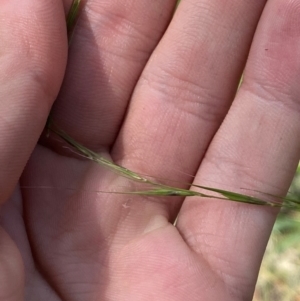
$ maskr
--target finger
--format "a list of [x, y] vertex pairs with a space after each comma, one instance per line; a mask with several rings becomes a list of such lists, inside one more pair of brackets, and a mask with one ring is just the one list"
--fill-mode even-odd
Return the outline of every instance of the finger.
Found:
[[[300, 133], [299, 102], [300, 51], [299, 28], [300, 6], [294, 1], [273, 0], [267, 4], [257, 30], [245, 73], [244, 82], [225, 120], [208, 150], [195, 182], [210, 186], [216, 186], [216, 183], [223, 183], [218, 187], [238, 191], [243, 187], [268, 193], [274, 195], [284, 195], [289, 186], [299, 159], [300, 149], [300, 142], [298, 138]], [[189, 246], [207, 260], [211, 266], [225, 282], [241, 299], [251, 293], [255, 283], [260, 263], [275, 217], [275, 211], [267, 208], [219, 201], [206, 201], [196, 198], [185, 201], [179, 216], [178, 227]]]
[[[155, 51], [142, 75], [134, 94], [124, 126], [113, 151], [113, 156], [116, 161], [136, 171], [156, 177], [183, 182], [190, 182], [200, 163], [209, 143], [224, 117], [235, 93], [248, 51], [250, 43], [265, 1], [254, 1], [250, 2], [230, 0], [225, 2], [220, 0], [208, 1], [187, 0], [181, 2], [175, 15], [163, 39]], [[179, 203], [174, 207], [169, 201], [167, 207], [158, 206], [164, 210], [173, 209], [171, 216], [175, 217]]]
[[134, 87], [151, 53], [164, 31], [172, 15], [176, 0], [152, 1], [141, 0], [137, 1], [132, 0], [126, 1], [117, 0], [109, 1], [101, 1], [93, 0], [84, 2], [77, 24], [72, 36], [67, 71], [63, 86], [53, 112], [53, 118], [65, 131], [88, 147], [95, 149], [109, 146], [114, 140], [121, 124], [126, 108]]
[[23, 169], [26, 162], [44, 126], [52, 104], [58, 92], [62, 79], [66, 61], [66, 41], [65, 18], [62, 4], [60, 0], [48, 2], [35, 0], [26, 1], [2, 1], [0, 5], [0, 17], [2, 24], [0, 31], [1, 48], [0, 57], [0, 92], [1, 96], [0, 111], [0, 135], [1, 139], [0, 154], [0, 163], [1, 167], [0, 176], [1, 189], [0, 196], [0, 203], [7, 199]]

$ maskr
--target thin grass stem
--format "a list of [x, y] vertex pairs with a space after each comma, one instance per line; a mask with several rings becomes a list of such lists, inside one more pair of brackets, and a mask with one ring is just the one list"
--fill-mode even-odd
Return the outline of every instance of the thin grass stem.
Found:
[[[126, 192], [113, 192], [116, 193], [130, 194], [148, 196], [166, 197], [170, 196], [187, 197], [196, 196], [204, 198], [210, 198], [233, 201], [243, 203], [275, 207], [285, 207], [300, 210], [300, 205], [299, 201], [288, 198], [282, 198], [274, 197], [277, 201], [270, 201], [247, 195], [222, 189], [193, 184], [189, 184], [190, 187], [198, 188], [205, 191], [217, 193], [219, 195], [213, 195], [193, 190], [180, 188], [163, 184], [159, 182], [148, 179], [148, 178], [106, 159], [100, 155], [85, 147], [56, 126], [53, 121], [49, 120], [48, 125], [48, 129], [57, 135], [61, 138], [78, 152], [88, 159], [89, 159], [100, 165], [107, 167], [115, 173], [132, 181], [142, 183], [149, 186], [149, 189]], [[278, 199], [284, 201], [282, 202], [278, 201]]]

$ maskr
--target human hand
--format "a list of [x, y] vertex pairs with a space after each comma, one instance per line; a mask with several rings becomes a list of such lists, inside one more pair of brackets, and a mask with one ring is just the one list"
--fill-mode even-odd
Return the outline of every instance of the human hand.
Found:
[[[195, 183], [237, 191], [242, 187], [282, 196], [289, 186], [299, 158], [299, 63], [300, 47], [298, 23], [300, 7], [295, 1], [259, 1], [183, 0], [166, 32], [176, 1], [90, 0], [85, 3], [72, 39], [66, 71], [67, 43], [64, 17], [71, 1], [9, 0], [0, 3], [2, 49], [1, 54], [1, 111], [0, 127], [2, 140], [0, 152], [1, 172], [0, 301], [31, 300], [157, 300], [178, 301], [251, 300], [261, 259], [276, 215], [274, 209], [217, 200], [144, 197], [96, 193], [113, 190], [124, 183], [119, 177], [87, 160], [81, 160], [65, 150], [57, 139], [46, 138], [48, 145], [37, 144], [52, 104], [56, 100], [52, 113], [53, 118], [62, 129], [86, 146], [110, 157], [117, 163], [138, 172], [178, 183]], [[235, 97], [236, 89], [251, 45], [251, 49], [241, 88]], [[172, 226], [178, 214], [177, 225]]]

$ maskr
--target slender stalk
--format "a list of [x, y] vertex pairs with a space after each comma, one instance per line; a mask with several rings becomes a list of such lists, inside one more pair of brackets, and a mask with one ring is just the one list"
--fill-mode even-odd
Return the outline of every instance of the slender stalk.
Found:
[[66, 20], [68, 37], [69, 41], [70, 42], [72, 35], [73, 30], [76, 24], [78, 18], [81, 5], [81, 0], [73, 0], [72, 4], [67, 16]]
[[244, 194], [239, 193], [216, 188], [193, 184], [189, 186], [210, 192], [216, 193], [219, 195], [213, 195], [193, 190], [189, 190], [167, 185], [148, 179], [148, 178], [106, 159], [98, 154], [80, 144], [66, 133], [60, 129], [50, 120], [48, 123], [48, 129], [60, 137], [78, 152], [88, 159], [92, 160], [96, 163], [106, 167], [123, 177], [127, 178], [132, 181], [139, 182], [149, 186], [149, 189], [137, 191], [125, 192], [119, 192], [123, 194], [133, 194], [138, 195], [163, 197], [170, 196], [187, 197], [194, 196], [232, 201], [250, 204], [270, 206], [273, 207], [285, 207], [300, 210], [300, 205], [299, 201], [287, 198], [280, 198], [272, 196], [277, 201], [268, 201]]

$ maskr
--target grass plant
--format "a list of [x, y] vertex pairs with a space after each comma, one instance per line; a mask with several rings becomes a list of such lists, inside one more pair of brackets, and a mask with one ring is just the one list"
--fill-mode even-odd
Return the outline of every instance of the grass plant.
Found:
[[106, 167], [123, 177], [135, 182], [143, 183], [147, 188], [144, 190], [139, 190], [127, 192], [125, 191], [115, 192], [113, 193], [129, 194], [133, 194], [147, 196], [154, 196], [161, 197], [172, 196], [185, 197], [196, 196], [204, 198], [211, 198], [232, 201], [251, 204], [275, 207], [283, 207], [293, 209], [300, 209], [300, 201], [288, 198], [283, 198], [274, 196], [272, 201], [262, 199], [252, 196], [222, 189], [216, 188], [193, 184], [188, 184], [192, 188], [197, 188], [207, 192], [205, 193], [190, 189], [184, 189], [173, 186], [170, 186], [150, 179], [150, 178], [137, 173], [106, 159], [100, 155], [87, 148], [75, 140], [62, 130], [49, 118], [47, 126], [49, 130], [57, 135], [66, 142], [80, 155], [95, 162], [96, 163]]
[[79, 15], [79, 11], [82, 3], [81, 0], [73, 0], [71, 7], [69, 11], [66, 19], [67, 27], [67, 31], [69, 39], [69, 42], [75, 25], [78, 17]]

